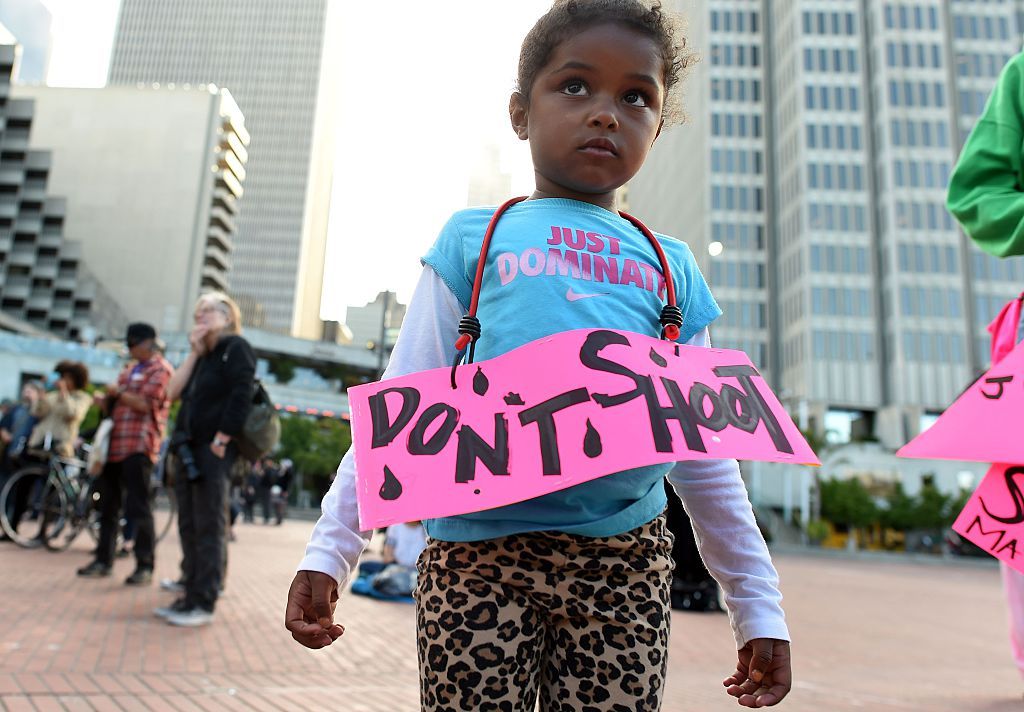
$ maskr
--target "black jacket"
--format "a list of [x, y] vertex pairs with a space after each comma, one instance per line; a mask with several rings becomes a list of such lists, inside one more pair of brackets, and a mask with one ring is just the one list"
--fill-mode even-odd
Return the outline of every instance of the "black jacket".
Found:
[[221, 338], [211, 352], [199, 359], [182, 396], [182, 404], [176, 423], [176, 430], [187, 433], [194, 443], [204, 444], [211, 442], [218, 431], [234, 437], [241, 432], [252, 405], [254, 389], [256, 360], [254, 352], [248, 342], [240, 336], [230, 335]]

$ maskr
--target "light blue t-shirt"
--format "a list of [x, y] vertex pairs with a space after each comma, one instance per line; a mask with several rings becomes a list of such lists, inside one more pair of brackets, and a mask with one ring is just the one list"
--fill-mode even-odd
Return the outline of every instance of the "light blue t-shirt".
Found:
[[[477, 361], [492, 358], [550, 334], [582, 328], [612, 328], [657, 336], [660, 332], [659, 317], [666, 298], [658, 256], [641, 231], [619, 215], [589, 203], [553, 198], [525, 201], [509, 208], [499, 221], [488, 252], [477, 313], [483, 329], [474, 354]], [[623, 471], [519, 503], [470, 514], [428, 520], [423, 523], [430, 537], [450, 541], [475, 541], [530, 531], [557, 531], [595, 537], [619, 535], [651, 520], [667, 506], [663, 480], [673, 465], [668, 463]], [[455, 212], [423, 259], [451, 289], [461, 304], [468, 310], [483, 236], [495, 208], [473, 208]], [[687, 244], [678, 240], [657, 234], [672, 270], [677, 302], [685, 317], [678, 342], [687, 341], [721, 314]]]

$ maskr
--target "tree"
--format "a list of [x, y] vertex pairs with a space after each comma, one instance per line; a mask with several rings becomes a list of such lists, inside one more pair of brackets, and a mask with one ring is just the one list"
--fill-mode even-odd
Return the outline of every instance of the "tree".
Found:
[[898, 531], [905, 532], [915, 527], [917, 504], [914, 498], [907, 495], [901, 482], [896, 482], [893, 490], [886, 498], [887, 507], [881, 513], [881, 521], [884, 527]]
[[854, 528], [861, 528], [869, 526], [877, 521], [879, 513], [874, 501], [862, 483], [857, 478], [820, 480], [821, 504], [821, 516], [839, 527]]
[[914, 514], [914, 528], [929, 530], [943, 529], [950, 521], [950, 503], [951, 497], [943, 494], [936, 488], [934, 484], [929, 482], [924, 484], [919, 495]]
[[282, 431], [279, 447], [275, 455], [279, 459], [287, 458], [292, 460], [297, 471], [304, 474], [306, 486], [316, 492], [318, 497], [322, 497], [329, 489], [331, 480], [342, 457], [351, 444], [351, 432], [348, 425], [338, 420], [326, 418], [318, 419], [296, 415], [286, 415], [281, 418]]
[[951, 526], [961, 512], [966, 506], [973, 493], [970, 489], [960, 489], [957, 495], [951, 497], [948, 510], [947, 523]]
[[277, 382], [284, 385], [290, 382], [294, 377], [296, 369], [298, 365], [296, 361], [282, 356], [269, 358], [268, 363], [269, 372], [273, 374]]

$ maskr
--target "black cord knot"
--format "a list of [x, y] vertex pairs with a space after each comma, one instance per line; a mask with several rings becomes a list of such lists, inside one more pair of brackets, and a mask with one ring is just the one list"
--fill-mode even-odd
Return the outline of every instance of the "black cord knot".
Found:
[[680, 329], [683, 324], [683, 315], [681, 310], [678, 306], [672, 305], [665, 305], [661, 311], [660, 322], [663, 326], [673, 325]]
[[459, 323], [458, 330], [461, 335], [469, 335], [472, 341], [478, 340], [482, 333], [481, 323], [477, 317], [468, 314], [463, 316]]
[[668, 340], [675, 341], [679, 336], [680, 331], [683, 324], [683, 317], [681, 309], [678, 306], [666, 304], [662, 309], [659, 321], [663, 327], [662, 336]]

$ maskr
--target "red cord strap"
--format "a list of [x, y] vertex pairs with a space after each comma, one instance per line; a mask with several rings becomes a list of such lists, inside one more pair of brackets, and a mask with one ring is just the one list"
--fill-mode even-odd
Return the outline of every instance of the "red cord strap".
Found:
[[[455, 343], [456, 351], [461, 352], [469, 345], [474, 345], [481, 334], [480, 323], [476, 317], [485, 264], [491, 240], [499, 219], [508, 208], [526, 199], [526, 195], [508, 200], [497, 209], [490, 220], [483, 239], [475, 275], [469, 311], [462, 319], [459, 326], [460, 335]], [[682, 314], [676, 303], [676, 296], [670, 266], [657, 237], [638, 219], [620, 210], [619, 215], [634, 225], [648, 240], [657, 254], [666, 286], [666, 304], [662, 311], [660, 321], [663, 326], [661, 337], [672, 342], [679, 337], [682, 320]]]
[[479, 323], [476, 319], [480, 291], [482, 283], [484, 268], [491, 240], [499, 219], [508, 208], [515, 204], [526, 200], [527, 196], [520, 196], [508, 200], [496, 210], [489, 223], [484, 236], [475, 275], [470, 307], [467, 316], [476, 321], [477, 327], [475, 334], [462, 331], [462, 327], [460, 323], [460, 335], [455, 344], [456, 350], [461, 352], [471, 340], [479, 339]]
[[633, 224], [641, 233], [645, 235], [657, 254], [666, 286], [666, 305], [662, 311], [660, 322], [663, 326], [662, 338], [672, 341], [678, 339], [682, 322], [682, 314], [677, 305], [674, 284], [667, 258], [659, 242], [653, 233], [637, 218], [619, 210], [619, 215]]

